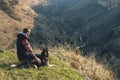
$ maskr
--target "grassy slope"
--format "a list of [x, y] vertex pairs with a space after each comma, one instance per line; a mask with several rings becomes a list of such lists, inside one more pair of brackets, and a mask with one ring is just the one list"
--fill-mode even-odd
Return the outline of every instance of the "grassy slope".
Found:
[[[84, 76], [85, 80], [91, 80], [89, 79], [96, 80], [120, 80], [116, 78], [116, 76], [113, 71], [109, 68], [109, 64], [105, 64], [103, 65], [104, 60], [101, 60], [101, 64], [97, 62], [95, 56], [95, 52], [94, 55], [90, 55], [90, 57], [84, 57], [80, 55], [77, 54], [80, 52], [74, 53], [76, 52], [70, 49], [72, 48], [70, 48], [66, 46], [66, 47], [61, 48], [57, 49], [54, 49], [50, 52], [53, 52], [51, 53], [55, 55], [52, 55], [62, 61], [67, 62], [67, 64], [69, 64], [72, 68], [76, 69]], [[67, 48], [69, 50], [64, 50]]]
[[9, 67], [11, 65], [9, 64], [18, 63], [18, 61], [16, 57], [16, 54], [14, 52], [8, 51], [3, 52], [5, 53], [0, 53], [1, 58], [0, 59], [0, 76], [1, 74], [0, 80], [84, 80], [78, 71], [72, 68], [66, 63], [62, 61], [61, 61], [56, 57], [54, 58], [51, 54], [50, 59], [50, 63], [53, 64], [58, 65], [55, 67], [41, 67], [37, 69], [32, 68], [26, 69], [21, 69], [15, 68], [13, 69]]
[[[39, 70], [32, 68], [26, 69], [12, 68], [8, 67], [11, 66], [9, 65], [15, 63], [19, 63], [16, 56], [15, 52], [11, 51], [5, 51], [4, 53], [0, 53], [0, 80], [91, 80], [89, 79], [96, 80], [120, 80], [118, 79], [117, 79], [115, 74], [113, 72], [108, 66], [109, 66], [109, 64], [103, 65], [104, 64], [99, 64], [95, 59], [95, 55], [91, 55], [90, 57], [84, 57], [80, 55], [75, 54], [75, 52], [70, 49], [70, 48], [66, 46], [67, 47], [56, 48], [52, 49], [49, 49], [50, 56], [49, 58], [50, 64], [54, 64], [58, 66], [50, 67], [41, 67], [37, 69]], [[35, 50], [35, 52], [42, 52], [39, 50]], [[66, 48], [68, 49], [66, 50], [65, 48]]]

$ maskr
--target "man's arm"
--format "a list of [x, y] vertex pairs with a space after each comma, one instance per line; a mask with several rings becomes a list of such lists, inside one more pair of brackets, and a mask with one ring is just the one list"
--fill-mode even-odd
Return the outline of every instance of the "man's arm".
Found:
[[22, 43], [24, 46], [26, 50], [26, 51], [31, 52], [33, 52], [33, 50], [28, 41], [27, 40], [23, 40]]
[[23, 44], [25, 48], [34, 59], [39, 63], [41, 62], [39, 58], [33, 53], [33, 49], [32, 48], [27, 40], [23, 40], [22, 43]]

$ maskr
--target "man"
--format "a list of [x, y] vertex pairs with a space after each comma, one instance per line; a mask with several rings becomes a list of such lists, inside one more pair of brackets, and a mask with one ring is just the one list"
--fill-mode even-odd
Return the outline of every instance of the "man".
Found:
[[33, 51], [32, 47], [30, 45], [28, 37], [29, 37], [30, 33], [30, 29], [26, 28], [24, 28], [22, 33], [21, 31], [17, 36], [17, 55], [19, 60], [22, 61], [28, 60], [29, 61], [33, 59], [35, 59], [39, 65], [41, 62], [41, 60], [37, 57], [41, 56], [38, 54], [34, 54]]

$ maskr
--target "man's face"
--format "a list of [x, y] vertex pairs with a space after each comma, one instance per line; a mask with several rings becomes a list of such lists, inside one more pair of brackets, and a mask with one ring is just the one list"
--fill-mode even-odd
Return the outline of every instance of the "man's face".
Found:
[[30, 33], [30, 29], [26, 34], [27, 37], [29, 37]]

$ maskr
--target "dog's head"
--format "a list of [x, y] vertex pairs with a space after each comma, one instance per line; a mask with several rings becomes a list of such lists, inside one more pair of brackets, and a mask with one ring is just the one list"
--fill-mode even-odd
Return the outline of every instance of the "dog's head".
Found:
[[49, 48], [43, 48], [42, 51], [41, 56], [44, 57], [48, 57], [49, 56], [48, 49]]
[[43, 48], [42, 51], [46, 52], [47, 50], [48, 52], [48, 48]]

